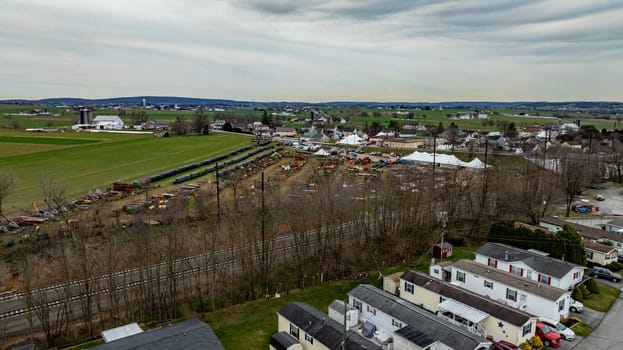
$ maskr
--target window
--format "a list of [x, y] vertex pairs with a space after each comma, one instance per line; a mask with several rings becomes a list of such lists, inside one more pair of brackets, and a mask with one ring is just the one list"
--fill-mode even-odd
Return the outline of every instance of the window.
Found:
[[373, 314], [374, 315], [376, 315], [376, 309], [372, 307], [369, 305], [367, 305], [367, 311]]
[[507, 288], [506, 297], [506, 299], [513, 301], [517, 301], [517, 291]]
[[532, 332], [532, 322], [529, 323], [523, 326], [522, 331], [522, 336], [526, 336], [526, 334], [528, 334]]
[[362, 303], [359, 301], [355, 299], [353, 299], [353, 306], [358, 310], [361, 312], [362, 312]]
[[405, 292], [410, 292], [408, 293], [414, 294], [414, 284], [410, 283], [405, 281], [404, 288]]
[[565, 306], [565, 299], [562, 299], [559, 303], [559, 311], [558, 309], [559, 313], [561, 310], [562, 312]]
[[465, 282], [465, 278], [466, 276], [464, 272], [458, 271], [457, 270], [456, 279], [456, 280], [461, 282]]
[[295, 325], [291, 323], [290, 326], [290, 334], [298, 340], [299, 338], [299, 328], [295, 326]]
[[493, 282], [491, 281], [484, 280], [484, 287], [486, 288], [493, 289]]
[[313, 336], [312, 338], [309, 334], [305, 333], [305, 340], [311, 344], [313, 344]]
[[495, 259], [488, 258], [488, 266], [490, 266], [496, 268], [497, 268], [497, 263], [499, 262]]
[[511, 265], [509, 268], [509, 272], [510, 272], [517, 275], [522, 276], [523, 274], [523, 268], [519, 267], [520, 266], [515, 266]]
[[548, 284], [548, 286], [551, 282], [551, 277], [546, 275], [539, 274], [539, 276], [538, 281], [542, 283]]
[[443, 303], [446, 299], [444, 297], [440, 296], [439, 299], [439, 303]]
[[392, 319], [392, 326], [394, 326], [398, 328], [402, 328], [402, 323], [399, 321], [395, 321], [397, 320]]
[[592, 251], [588, 251], [587, 249], [586, 254], [588, 259], [592, 259], [593, 257], [593, 253]]

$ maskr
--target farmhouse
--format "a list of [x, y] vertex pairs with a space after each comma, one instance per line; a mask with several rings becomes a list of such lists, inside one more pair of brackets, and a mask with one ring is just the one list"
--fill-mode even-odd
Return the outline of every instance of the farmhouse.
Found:
[[470, 331], [485, 337], [492, 336], [494, 340], [505, 340], [515, 344], [523, 343], [535, 335], [537, 317], [472, 292], [444, 281], [438, 280], [428, 275], [414, 271], [408, 271], [402, 275], [400, 283], [400, 297], [438, 315], [459, 326], [466, 328]]
[[583, 279], [584, 268], [578, 265], [553, 258], [534, 252], [513, 247], [505, 244], [488, 242], [476, 251], [475, 261], [477, 262], [499, 270], [508, 272], [545, 284], [564, 289], [571, 289]]
[[431, 266], [431, 276], [447, 281], [484, 296], [535, 315], [555, 319], [568, 318], [569, 312], [570, 291], [554, 287], [508, 272], [504, 272], [477, 262], [468, 260], [462, 260], [444, 268], [438, 265]]
[[123, 120], [119, 116], [107, 115], [100, 115], [95, 117], [93, 123], [97, 129], [104, 130], [118, 130], [123, 129], [124, 125]]
[[[483, 337], [470, 332], [428, 312], [398, 297], [370, 285], [360, 285], [349, 292], [349, 304], [359, 311], [358, 318], [360, 322], [366, 322], [375, 328], [378, 332], [395, 336], [394, 349], [443, 349], [466, 350], [487, 350], [492, 343]], [[429, 339], [424, 346], [418, 345], [415, 334]]]

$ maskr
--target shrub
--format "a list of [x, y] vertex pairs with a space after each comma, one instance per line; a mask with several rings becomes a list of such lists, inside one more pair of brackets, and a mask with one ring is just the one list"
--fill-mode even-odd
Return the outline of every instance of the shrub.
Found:
[[540, 348], [544, 345], [540, 338], [537, 336], [533, 336], [530, 340], [530, 342], [533, 348]]
[[599, 290], [598, 286], [596, 282], [593, 278], [591, 278], [587, 280], [584, 285], [585, 285], [588, 291], [592, 294], [599, 294]]
[[623, 265], [621, 263], [614, 261], [607, 265], [606, 264], [606, 268], [610, 269], [612, 271], [617, 272], [622, 270], [623, 269]]
[[584, 294], [580, 286], [576, 286], [573, 291], [572, 294], [573, 298], [578, 301], [582, 302], [584, 299]]
[[526, 342], [524, 342], [520, 344], [519, 345], [520, 350], [532, 350], [532, 346], [528, 343]]

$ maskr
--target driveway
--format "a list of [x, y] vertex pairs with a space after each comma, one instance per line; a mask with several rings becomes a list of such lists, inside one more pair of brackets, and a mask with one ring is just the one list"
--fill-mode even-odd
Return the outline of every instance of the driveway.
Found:
[[[585, 315], [581, 318], [595, 330], [587, 337], [583, 339], [577, 339], [571, 344], [571, 347], [561, 347], [561, 349], [574, 349], [581, 350], [585, 349], [598, 350], [611, 350], [623, 348], [623, 322], [621, 322], [621, 314], [623, 311], [623, 299], [619, 296], [605, 317], [599, 323], [599, 315], [601, 313], [585, 308]], [[590, 315], [587, 311], [591, 311]], [[597, 323], [592, 324], [591, 322]], [[568, 344], [563, 344], [563, 346]]]
[[[583, 313], [570, 313], [570, 317], [576, 316], [581, 318], [582, 322], [590, 326], [594, 329], [598, 327], [605, 314], [605, 313], [593, 310], [585, 307]], [[584, 341], [584, 338], [580, 336], [576, 336], [576, 338], [572, 341], [563, 340], [561, 346], [557, 349], [563, 350], [580, 349], [584, 349], [583, 347], [577, 346]]]

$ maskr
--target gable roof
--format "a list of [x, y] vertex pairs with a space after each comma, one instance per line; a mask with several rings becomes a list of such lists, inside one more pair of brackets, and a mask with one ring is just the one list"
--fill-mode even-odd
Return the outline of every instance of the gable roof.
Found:
[[104, 350], [108, 349], [121, 350], [138, 349], [136, 350], [151, 349], [167, 350], [172, 349], [183, 349], [192, 350], [196, 349], [209, 350], [224, 350], [224, 348], [208, 324], [196, 319], [184, 321], [168, 326], [148, 331], [117, 340], [96, 347], [93, 349]]
[[473, 350], [484, 344], [491, 344], [486, 339], [450, 323], [414, 305], [409, 302], [370, 285], [360, 285], [349, 292], [349, 295], [385, 313], [402, 322], [412, 326], [425, 335], [433, 339], [440, 341], [456, 350]]
[[421, 332], [411, 325], [406, 325], [408, 326], [402, 328], [395, 332], [395, 334], [404, 338], [417, 345], [421, 348], [425, 348], [437, 342], [438, 341], [434, 339]]
[[623, 235], [618, 234], [601, 229], [587, 226], [566, 221], [557, 218], [551, 217], [542, 218], [540, 221], [546, 223], [562, 228], [565, 224], [573, 228], [583, 237], [596, 240], [605, 239], [618, 242], [623, 243]]
[[610, 253], [614, 251], [618, 251], [616, 248], [599, 243], [593, 242], [589, 240], [582, 240], [582, 245], [583, 245], [585, 249], [587, 249], [604, 253]]
[[549, 300], [555, 301], [568, 292], [568, 291], [541, 283], [507, 272], [502, 271], [470, 260], [459, 260], [453, 264], [453, 268], [457, 268], [480, 276], [526, 292], [537, 295]]
[[[301, 330], [313, 337], [317, 341], [321, 343], [330, 349], [335, 350], [341, 349], [343, 337], [343, 326], [336, 321], [330, 318], [325, 314], [306, 303], [300, 302], [291, 302], [279, 309], [278, 313], [294, 324]], [[380, 347], [362, 337], [358, 333], [348, 332], [346, 350], [382, 349]]]
[[412, 271], [408, 271], [402, 277], [404, 280], [448, 298], [455, 300], [484, 312], [501, 320], [517, 326], [522, 326], [533, 317], [527, 313], [509, 306], [487, 298], [465, 289], [442, 281], [420, 272]]
[[[477, 250], [476, 253], [502, 261], [511, 262], [522, 262], [529, 266], [536, 271], [551, 276], [559, 278], [563, 277], [575, 268], [581, 266], [550, 257], [545, 256], [529, 251], [500, 243], [488, 242]], [[508, 259], [505, 258], [508, 252]]]

